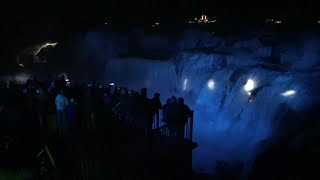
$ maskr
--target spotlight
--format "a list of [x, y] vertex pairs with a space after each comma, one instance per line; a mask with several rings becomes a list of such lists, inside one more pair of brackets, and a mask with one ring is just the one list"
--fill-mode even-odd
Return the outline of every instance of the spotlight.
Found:
[[248, 95], [252, 94], [250, 92], [255, 88], [255, 84], [253, 80], [251, 79], [249, 79], [244, 87], [244, 89], [250, 94]]
[[213, 80], [209, 80], [207, 84], [207, 85], [210, 90], [213, 90], [215, 85], [215, 82]]
[[188, 81], [188, 79], [185, 79], [184, 81], [183, 90], [186, 90], [187, 85]]
[[297, 93], [295, 92], [297, 91], [291, 90], [287, 90], [289, 91], [286, 91], [280, 95], [287, 97], [287, 96], [291, 96]]

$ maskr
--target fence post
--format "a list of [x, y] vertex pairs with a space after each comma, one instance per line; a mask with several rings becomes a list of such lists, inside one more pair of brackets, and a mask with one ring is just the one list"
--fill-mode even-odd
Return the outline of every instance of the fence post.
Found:
[[159, 128], [160, 126], [160, 121], [159, 118], [160, 120], [159, 115], [159, 111], [156, 115], [156, 128]]
[[192, 141], [193, 139], [193, 124], [194, 116], [194, 112], [192, 109], [191, 113], [190, 124], [190, 129], [189, 140]]

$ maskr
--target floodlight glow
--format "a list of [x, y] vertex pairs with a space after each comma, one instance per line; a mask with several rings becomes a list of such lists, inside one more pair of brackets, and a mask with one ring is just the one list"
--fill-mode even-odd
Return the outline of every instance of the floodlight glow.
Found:
[[116, 84], [114, 83], [109, 83], [109, 85], [114, 86]]
[[51, 46], [51, 47], [55, 47], [58, 43], [45, 43], [43, 44], [39, 47], [40, 48], [36, 50], [34, 54], [36, 55], [44, 48]]
[[67, 79], [64, 81], [68, 82], [71, 80]]
[[297, 91], [291, 90], [289, 90], [285, 92], [280, 95], [284, 96], [288, 97], [286, 96], [291, 96], [297, 93], [295, 92]]
[[188, 79], [185, 79], [184, 81], [183, 90], [186, 90], [187, 85], [188, 81]]
[[209, 80], [207, 85], [210, 90], [213, 90], [215, 85], [215, 82], [213, 80]]
[[251, 79], [249, 79], [244, 87], [244, 89], [248, 92], [252, 91], [255, 87], [255, 84], [253, 80]]

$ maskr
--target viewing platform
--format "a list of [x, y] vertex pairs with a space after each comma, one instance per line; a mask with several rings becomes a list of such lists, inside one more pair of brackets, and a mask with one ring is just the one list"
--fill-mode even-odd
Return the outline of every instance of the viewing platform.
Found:
[[[59, 177], [64, 177], [67, 179], [77, 179], [81, 180], [98, 179], [170, 179], [189, 178], [192, 174], [192, 151], [197, 147], [196, 143], [192, 141], [193, 127], [193, 110], [185, 126], [185, 138], [169, 136], [167, 126], [160, 122], [156, 115], [154, 118], [152, 137], [148, 137], [142, 129], [131, 127], [123, 121], [115, 120], [104, 130], [103, 134], [83, 135], [80, 137], [70, 137], [63, 140], [63, 151], [54, 147], [48, 146], [52, 151], [52, 156], [56, 162], [54, 167], [50, 167], [60, 173]], [[43, 155], [48, 159], [47, 155]]]

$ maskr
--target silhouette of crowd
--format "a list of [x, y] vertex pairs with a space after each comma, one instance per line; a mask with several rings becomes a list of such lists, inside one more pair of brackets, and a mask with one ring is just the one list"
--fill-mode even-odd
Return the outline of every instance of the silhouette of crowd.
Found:
[[[111, 118], [116, 118], [134, 127], [145, 129], [145, 133], [149, 134], [154, 127], [159, 128], [160, 124], [166, 124], [170, 132], [170, 136], [175, 136], [184, 137], [184, 127], [188, 119], [191, 115], [191, 110], [185, 103], [182, 97], [177, 98], [173, 96], [167, 99], [166, 103], [162, 105], [159, 93], [155, 93], [153, 98], [149, 99], [147, 96], [147, 88], [142, 88], [140, 92], [117, 86], [116, 84], [112, 83], [106, 85], [104, 84], [93, 82], [85, 84], [71, 84], [62, 74], [59, 78], [53, 81], [48, 80], [40, 83], [36, 78], [28, 79], [25, 85], [17, 85], [10, 82], [2, 82], [1, 91], [1, 114], [3, 115], [8, 107], [14, 104], [21, 109], [23, 107], [32, 118], [34, 122], [28, 122], [37, 127], [38, 130], [45, 126], [50, 113], [55, 112], [56, 117], [57, 133], [60, 136], [68, 132], [68, 129], [75, 123], [89, 131], [94, 130], [99, 124], [100, 117], [104, 117], [105, 121]], [[162, 110], [162, 117], [159, 111]], [[156, 119], [159, 121], [154, 121]]]
[[[113, 132], [117, 132], [121, 136], [120, 130], [113, 125], [120, 122], [129, 127], [129, 131], [133, 129], [138, 130], [146, 140], [148, 144], [152, 144], [155, 135], [159, 129], [166, 129], [167, 135], [182, 139], [185, 138], [185, 125], [192, 114], [190, 108], [184, 103], [184, 99], [173, 96], [167, 99], [166, 103], [162, 105], [159, 93], [155, 93], [153, 98], [149, 99], [147, 96], [147, 88], [142, 88], [139, 92], [120, 87], [113, 83], [103, 84], [94, 82], [79, 84], [70, 83], [63, 75], [54, 80], [48, 80], [40, 82], [34, 77], [30, 79], [23, 85], [19, 85], [9, 81], [5, 82], [1, 82], [0, 95], [0, 129], [1, 137], [23, 137], [21, 141], [30, 141], [33, 146], [38, 147], [44, 144], [49, 144], [55, 142], [53, 139], [60, 139], [64, 141], [69, 138], [77, 139], [77, 138], [89, 143], [93, 133], [95, 137], [108, 138]], [[118, 141], [119, 138], [110, 138], [109, 143], [118, 143], [110, 141]], [[81, 145], [81, 151], [85, 151], [85, 145]], [[59, 146], [53, 145], [53, 149]], [[32, 151], [38, 151], [35, 147]]]

